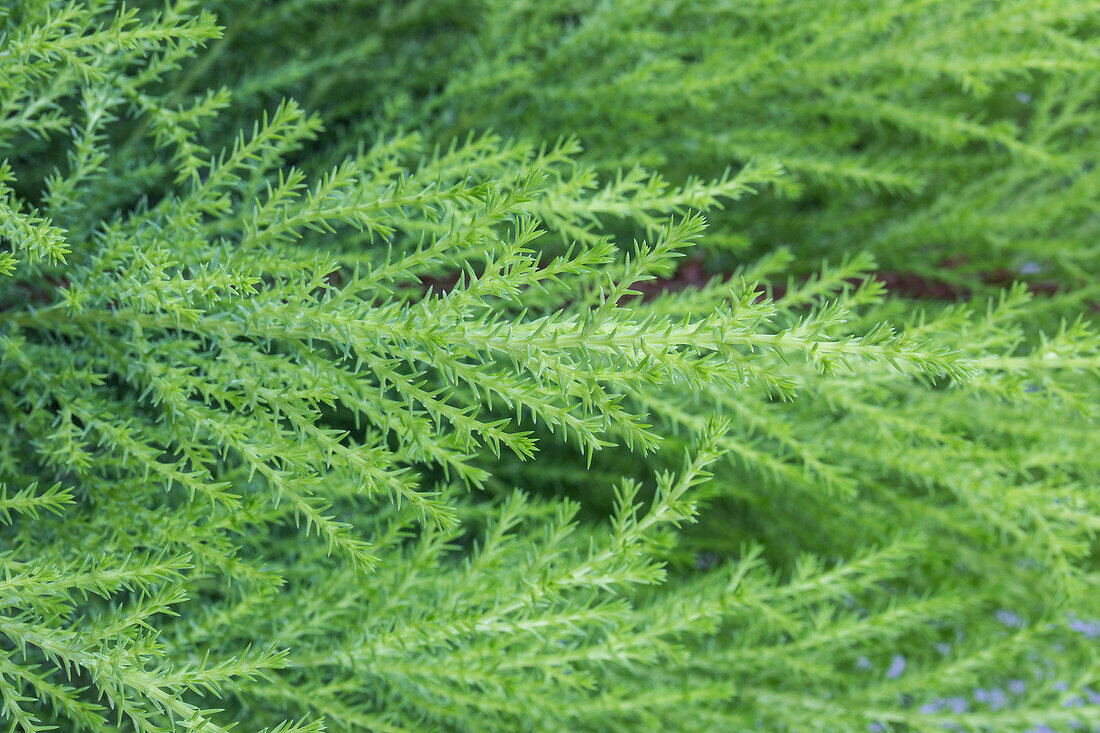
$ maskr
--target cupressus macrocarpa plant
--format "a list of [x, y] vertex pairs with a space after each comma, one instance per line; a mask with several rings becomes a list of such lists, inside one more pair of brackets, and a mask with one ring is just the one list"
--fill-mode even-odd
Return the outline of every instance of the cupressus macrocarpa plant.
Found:
[[[0, 7], [0, 718], [14, 731], [32, 731], [797, 730], [1074, 730], [1100, 720], [1096, 546], [1100, 340], [1095, 331], [1098, 55], [1096, 2], [656, 2], [425, 2], [9, 0]], [[941, 280], [952, 298], [914, 300], [884, 284]], [[715, 272], [684, 285], [683, 263]]]

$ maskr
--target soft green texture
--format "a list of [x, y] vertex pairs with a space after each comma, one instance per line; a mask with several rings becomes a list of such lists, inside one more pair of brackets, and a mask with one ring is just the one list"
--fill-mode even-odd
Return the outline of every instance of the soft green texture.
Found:
[[[19, 0], [0, 6], [0, 718], [15, 731], [455, 731], [784, 730], [1008, 731], [1097, 721], [1100, 653], [1080, 620], [1100, 617], [1095, 531], [1100, 527], [1100, 337], [1094, 332], [1097, 262], [1098, 2], [834, 2], [284, 1], [144, 2]], [[886, 293], [876, 267], [968, 288], [967, 302], [908, 301]], [[730, 277], [643, 299], [638, 290], [704, 255]], [[976, 688], [1004, 691], [1003, 705], [970, 697]]]

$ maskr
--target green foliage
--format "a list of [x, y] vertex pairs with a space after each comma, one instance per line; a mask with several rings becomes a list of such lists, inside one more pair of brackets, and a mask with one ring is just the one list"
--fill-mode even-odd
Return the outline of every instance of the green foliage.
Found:
[[215, 58], [193, 70], [183, 82], [188, 88], [238, 79], [239, 100], [254, 108], [288, 92], [326, 110], [326, 117], [356, 135], [395, 125], [427, 129], [442, 140], [485, 128], [540, 139], [577, 134], [604, 171], [641, 164], [675, 174], [711, 176], [750, 160], [777, 160], [791, 173], [777, 193], [732, 209], [708, 244], [725, 249], [754, 243], [757, 254], [781, 245], [797, 248], [804, 273], [820, 255], [857, 249], [874, 252], [881, 264], [975, 288], [975, 272], [1034, 270], [1030, 279], [1069, 279], [1075, 286], [1093, 285], [1097, 262], [1095, 141], [1089, 131], [1097, 113], [1096, 4], [1090, 0], [891, 0], [887, 2], [790, 0], [749, 2], [509, 0], [395, 2], [300, 0], [275, 4], [261, 13], [237, 12], [247, 4], [223, 0], [229, 21]]
[[[1097, 617], [1099, 335], [1088, 304], [1095, 294], [1092, 142], [1078, 131], [1095, 122], [1095, 2], [690, 3], [422, 2], [136, 3], [23, 0], [0, 11], [0, 717], [15, 731], [604, 730], [1023, 730], [1096, 721], [1100, 662], [1082, 620]], [[969, 303], [890, 298], [875, 271], [881, 266], [967, 285]], [[661, 287], [704, 248], [732, 272], [680, 290]], [[986, 271], [1028, 262], [1058, 281], [1054, 295], [1022, 283], [999, 290]], [[996, 704], [950, 705], [979, 688], [999, 690]], [[943, 269], [936, 257], [957, 250], [971, 259]]]

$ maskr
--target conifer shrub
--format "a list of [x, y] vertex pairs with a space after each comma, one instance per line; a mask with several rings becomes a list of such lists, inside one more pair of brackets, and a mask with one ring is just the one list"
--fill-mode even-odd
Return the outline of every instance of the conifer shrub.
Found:
[[[14, 731], [32, 731], [771, 730], [1074, 730], [1100, 720], [1096, 543], [1099, 457], [1093, 151], [1096, 2], [693, 3], [689, 2], [167, 2], [17, 0], [0, 11], [0, 717]], [[967, 287], [968, 299], [916, 301], [888, 293], [881, 268]], [[677, 271], [705, 251], [720, 275], [680, 288]], [[1055, 282], [1002, 284], [998, 270], [1020, 271]]]
[[806, 275], [820, 258], [854, 250], [875, 253], [881, 267], [944, 280], [956, 288], [978, 289], [981, 274], [1087, 286], [1095, 296], [1097, 151], [1089, 123], [1097, 116], [1097, 15], [1093, 0], [943, 0], [730, 2], [541, 0], [286, 2], [252, 14], [240, 0], [221, 0], [228, 30], [206, 62], [190, 67], [182, 84], [195, 90], [231, 82], [247, 111], [237, 125], [288, 93], [324, 110], [330, 124], [348, 127], [350, 140], [386, 127], [424, 130], [441, 142], [485, 129], [542, 140], [579, 135], [591, 160], [608, 176], [641, 164], [677, 178], [715, 176], [753, 160], [777, 160], [788, 172], [778, 189], [726, 211], [705, 244], [725, 265], [784, 246], [799, 252], [798, 270]]

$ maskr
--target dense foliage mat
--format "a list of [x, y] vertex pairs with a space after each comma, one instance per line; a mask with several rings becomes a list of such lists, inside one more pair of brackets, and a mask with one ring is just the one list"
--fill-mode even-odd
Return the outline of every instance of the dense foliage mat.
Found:
[[[1098, 276], [1100, 4], [1093, 0], [754, 2], [499, 0], [406, 2], [17, 0], [0, 5], [0, 717], [14, 731], [780, 730], [1071, 730], [1100, 721], [1096, 532], [1100, 525], [1100, 338], [1095, 329]], [[887, 284], [916, 283], [940, 299], [892, 296]]]

